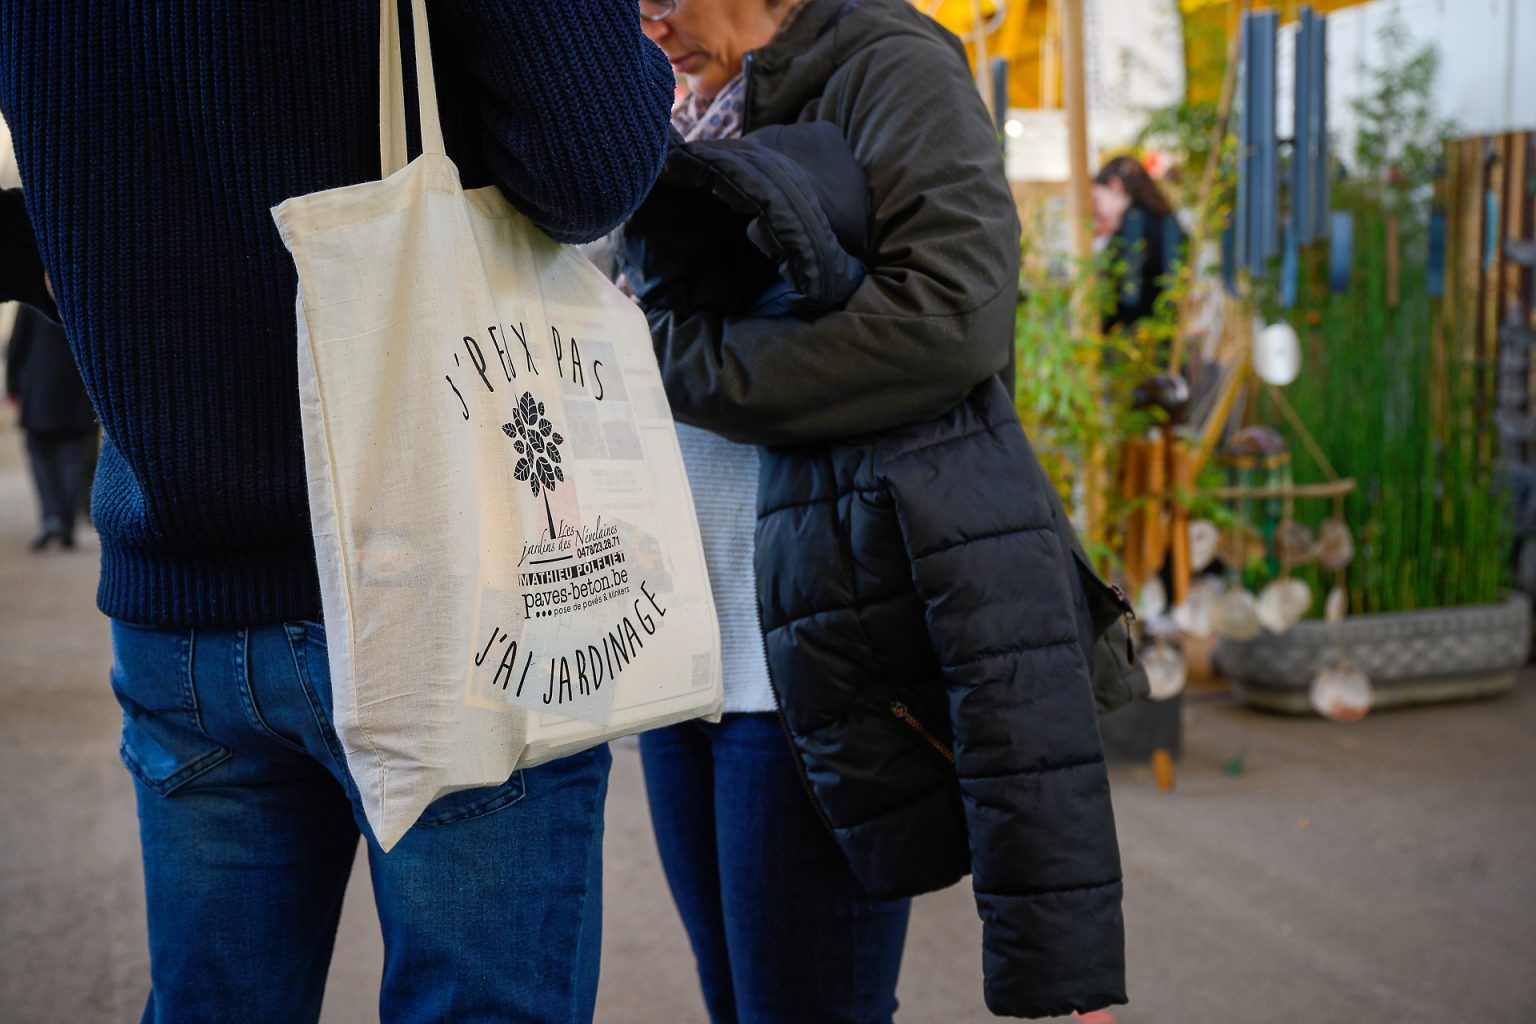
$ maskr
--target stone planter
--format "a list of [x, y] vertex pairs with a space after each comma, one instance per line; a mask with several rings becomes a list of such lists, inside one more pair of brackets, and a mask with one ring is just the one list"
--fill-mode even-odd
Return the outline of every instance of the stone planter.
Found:
[[1463, 700], [1508, 692], [1527, 659], [1532, 640], [1531, 605], [1526, 595], [1515, 593], [1502, 604], [1354, 616], [1334, 625], [1314, 620], [1305, 621], [1283, 634], [1265, 634], [1248, 641], [1222, 640], [1215, 653], [1215, 666], [1230, 678], [1234, 696], [1251, 706], [1288, 713], [1311, 713], [1310, 685], [1317, 672], [1343, 654], [1372, 680], [1375, 708]]

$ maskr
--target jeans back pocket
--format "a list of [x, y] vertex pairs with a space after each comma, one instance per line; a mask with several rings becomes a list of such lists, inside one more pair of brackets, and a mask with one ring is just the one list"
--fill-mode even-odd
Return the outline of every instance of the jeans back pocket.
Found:
[[126, 768], [149, 790], [165, 797], [228, 759], [232, 752], [204, 733], [191, 676], [192, 632], [140, 628], [116, 622], [112, 626], [114, 661], [111, 671], [111, 686], [124, 715], [120, 756]]

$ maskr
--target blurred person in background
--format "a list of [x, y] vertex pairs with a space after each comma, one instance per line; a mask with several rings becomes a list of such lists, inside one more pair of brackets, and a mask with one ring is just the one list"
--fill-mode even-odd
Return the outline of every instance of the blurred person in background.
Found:
[[40, 531], [29, 543], [30, 550], [41, 551], [54, 542], [66, 549], [75, 548], [75, 522], [85, 503], [98, 442], [97, 421], [62, 328], [31, 307], [20, 306], [6, 351], [6, 399], [19, 409], [19, 423], [26, 436], [26, 448], [41, 511]]
[[[692, 489], [722, 634], [726, 710], [720, 723], [691, 722], [643, 734], [640, 743], [652, 819], [664, 869], [695, 954], [705, 1002], [714, 1024], [883, 1024], [892, 1020], [912, 894], [948, 886], [973, 870], [985, 929], [986, 998], [996, 1012], [1035, 1017], [1124, 1001], [1118, 858], [1085, 661], [1065, 644], [1024, 715], [1005, 695], [1040, 666], [1030, 651], [992, 672], [996, 684], [976, 688], [939, 670], [917, 592], [934, 577], [913, 564], [881, 473], [930, 482], [900, 521], [959, 523], [997, 509], [948, 488], [959, 479], [982, 480], [977, 453], [1005, 451], [1008, 427], [1023, 441], [1003, 378], [1010, 378], [1020, 231], [993, 128], [956, 39], [903, 0], [638, 0], [641, 24], [687, 82], [672, 118], [678, 134], [659, 183], [616, 241], [619, 270], [647, 313]], [[945, 591], [937, 618], [983, 593], [990, 604], [963, 642], [1015, 648], [1045, 622], [1058, 638], [1077, 628], [1069, 598], [1019, 615], [1013, 586], [1001, 578]], [[993, 571], [1029, 581], [1038, 595], [1066, 592], [1067, 545], [1041, 541], [1028, 574], [997, 566], [1010, 540], [992, 549]], [[986, 575], [988, 553], [960, 539], [944, 561]], [[1025, 808], [996, 788], [1049, 794]], [[1029, 893], [1058, 885], [1070, 890], [1045, 905]], [[871, 436], [910, 458], [876, 455]], [[1042, 770], [1059, 759], [1075, 766], [1070, 774]], [[1030, 510], [1044, 507], [1043, 477]]]
[[1119, 275], [1115, 284], [1115, 309], [1106, 317], [1105, 330], [1116, 325], [1130, 326], [1152, 314], [1158, 298], [1171, 282], [1169, 278], [1183, 254], [1185, 235], [1172, 208], [1160, 188], [1136, 158], [1123, 155], [1108, 161], [1096, 176], [1092, 188], [1095, 228], [1099, 243], [1106, 246]]
[[[380, 0], [106, 3], [95, 0], [7, 0], [0, 8], [0, 109], [13, 135], [24, 192], [0, 192], [0, 295], [32, 303], [62, 320], [105, 435], [92, 509], [103, 552], [98, 604], [112, 620], [112, 689], [123, 709], [122, 759], [135, 781], [147, 902], [151, 982], [143, 1021], [300, 1024], [318, 1019], [342, 901], [361, 835], [365, 838], [385, 956], [378, 1014], [383, 1022], [590, 1022], [597, 986], [601, 920], [602, 812], [611, 757], [605, 746], [513, 774], [505, 783], [441, 798], [386, 857], [367, 831], [332, 723], [328, 656], [308, 504], [297, 382], [296, 274], [270, 213], [283, 199], [379, 178]], [[663, 161], [674, 80], [661, 53], [640, 34], [632, 0], [433, 0], [428, 6], [443, 137], [467, 189], [496, 183], [514, 206], [559, 241], [582, 242], [609, 232], [645, 197]]]

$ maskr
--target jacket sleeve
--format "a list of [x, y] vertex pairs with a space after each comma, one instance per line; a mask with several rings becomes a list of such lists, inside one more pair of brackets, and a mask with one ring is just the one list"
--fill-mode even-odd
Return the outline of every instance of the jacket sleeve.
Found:
[[662, 51], [642, 34], [633, 0], [431, 0], [433, 48], [461, 64], [472, 81], [484, 131], [482, 146], [498, 181], [514, 205], [558, 241], [586, 242], [608, 234], [640, 204], [659, 172], [665, 152], [675, 78]]
[[853, 54], [831, 77], [820, 107], [837, 123], [868, 176], [872, 203], [866, 278], [841, 309], [810, 320], [651, 310], [648, 314], [662, 374], [676, 418], [738, 442], [771, 445], [840, 439], [936, 417], [959, 402], [975, 386], [1010, 363], [1019, 256], [1017, 216], [1002, 169], [1000, 149], [960, 54], [936, 39], [912, 35], [882, 40]]
[[0, 190], [0, 301], [18, 301], [32, 306], [56, 321], [59, 315], [56, 305], [48, 295], [44, 283], [44, 269], [20, 188]]
[[1045, 478], [1027, 448], [1021, 429], [1004, 402], [990, 414], [975, 413], [951, 436], [933, 445], [882, 455], [882, 474], [893, 495], [934, 650], [943, 669], [953, 732], [953, 748], [969, 838], [975, 897], [982, 921], [986, 1002], [995, 1014], [1038, 1017], [1090, 1011], [1125, 1001], [1121, 870], [1106, 769], [1100, 745], [1089, 671], [1068, 575], [1074, 570], [1054, 528]]
[[5, 361], [6, 393], [8, 397], [20, 399], [22, 377], [31, 346], [32, 334], [25, 321], [26, 310], [23, 306], [19, 313], [6, 347]]
[[842, 306], [866, 275], [857, 255], [864, 251], [868, 217], [866, 177], [836, 127], [822, 121], [764, 129], [739, 139], [673, 144], [656, 187], [616, 237], [618, 262], [627, 284], [646, 309], [663, 307], [676, 311], [714, 310], [723, 314], [816, 316]]

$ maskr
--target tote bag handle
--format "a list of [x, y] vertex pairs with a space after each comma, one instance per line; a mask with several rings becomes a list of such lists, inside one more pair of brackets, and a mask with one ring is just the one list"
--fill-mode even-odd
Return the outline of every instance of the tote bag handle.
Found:
[[[381, 177], [387, 177], [405, 166], [407, 162], [405, 101], [400, 24], [397, 0], [380, 0], [379, 118]], [[411, 9], [418, 101], [418, 112], [423, 153], [445, 154], [433, 73], [425, 0], [411, 0]]]

